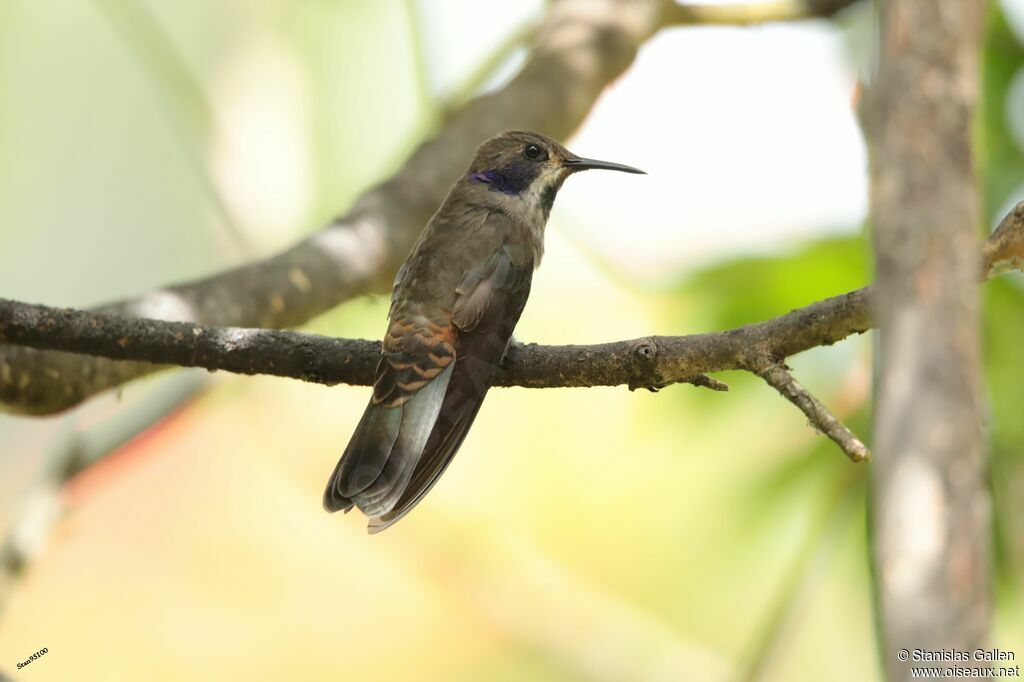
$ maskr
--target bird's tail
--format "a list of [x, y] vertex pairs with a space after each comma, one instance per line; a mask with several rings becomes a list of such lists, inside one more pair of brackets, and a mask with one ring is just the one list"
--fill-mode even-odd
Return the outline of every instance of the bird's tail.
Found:
[[369, 403], [347, 447], [329, 480], [323, 499], [324, 508], [331, 512], [341, 510], [348, 511], [355, 505], [372, 520], [392, 511], [408, 486], [438, 417], [453, 368], [450, 366], [404, 403], [394, 407]]
[[376, 533], [388, 528], [409, 513], [430, 490], [444, 472], [463, 442], [481, 406], [497, 368], [494, 364], [469, 356], [457, 361], [435, 424], [410, 481], [391, 509], [376, 517], [370, 519], [369, 532]]

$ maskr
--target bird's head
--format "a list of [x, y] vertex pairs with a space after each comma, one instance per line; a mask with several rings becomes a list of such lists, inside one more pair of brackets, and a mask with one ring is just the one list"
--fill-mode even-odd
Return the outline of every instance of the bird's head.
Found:
[[509, 131], [491, 138], [479, 146], [466, 177], [469, 183], [494, 194], [489, 197], [505, 209], [525, 217], [535, 215], [545, 222], [555, 197], [563, 182], [570, 174], [587, 169], [601, 169], [643, 174], [641, 170], [621, 164], [579, 157], [555, 141], [541, 134], [525, 131]]

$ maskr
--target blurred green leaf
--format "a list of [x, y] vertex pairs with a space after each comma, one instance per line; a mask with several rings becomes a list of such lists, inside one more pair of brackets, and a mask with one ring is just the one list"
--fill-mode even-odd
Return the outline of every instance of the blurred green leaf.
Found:
[[1020, 285], [1020, 276], [1012, 275], [991, 282], [985, 287], [984, 340], [985, 371], [990, 400], [991, 470], [995, 509], [996, 554], [997, 566], [1004, 577], [1011, 577], [1024, 558], [1024, 517], [1019, 510], [1019, 482], [1024, 474], [1024, 423], [1020, 419], [1019, 408], [1024, 402], [1024, 354], [1020, 351], [1024, 335], [1024, 292]]
[[690, 278], [678, 291], [680, 299], [697, 302], [699, 311], [696, 317], [710, 329], [723, 329], [764, 320], [818, 300], [864, 286], [868, 278], [868, 253], [863, 239], [859, 236], [826, 239], [812, 244], [788, 255], [741, 258], [706, 270]]
[[[993, 518], [996, 565], [1004, 584], [1015, 575], [1024, 558], [1024, 517], [1019, 510], [1019, 488], [1024, 472], [1024, 423], [1019, 418], [1019, 407], [1024, 399], [1024, 356], [1021, 352], [1021, 340], [1024, 336], [1024, 293], [1019, 275], [1010, 275], [991, 282], [984, 289], [983, 341], [986, 382], [990, 404], [991, 459], [990, 466], [994, 508]], [[1000, 3], [992, 3], [983, 56], [983, 90], [981, 103], [978, 152], [982, 172], [985, 209], [990, 224], [997, 221], [1006, 204], [1024, 183], [1024, 152], [1010, 130], [1007, 109], [1008, 90], [1015, 78], [1024, 72], [1024, 47], [1010, 28]]]
[[983, 188], [986, 214], [992, 221], [1014, 191], [1024, 183], [1024, 152], [1013, 137], [1008, 126], [1006, 100], [1009, 85], [1024, 66], [1024, 48], [1012, 32], [999, 3], [992, 3], [982, 59], [982, 90], [978, 154], [984, 178]]

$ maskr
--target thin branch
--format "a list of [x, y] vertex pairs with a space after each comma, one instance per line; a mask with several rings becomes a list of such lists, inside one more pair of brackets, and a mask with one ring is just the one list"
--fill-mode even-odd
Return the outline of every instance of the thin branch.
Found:
[[159, 94], [164, 95], [162, 111], [166, 112], [169, 123], [178, 136], [185, 160], [191, 168], [201, 189], [219, 217], [226, 237], [240, 251], [249, 253], [251, 242], [233, 214], [211, 175], [203, 156], [194, 142], [216, 128], [216, 116], [203, 87], [191, 73], [183, 56], [146, 3], [121, 0], [94, 0], [95, 8], [115, 34], [136, 57], [149, 82], [155, 83]]
[[870, 451], [830, 410], [796, 380], [782, 363], [768, 362], [756, 373], [788, 400], [798, 407], [806, 416], [814, 428], [834, 441], [851, 460], [856, 463], [870, 460]]

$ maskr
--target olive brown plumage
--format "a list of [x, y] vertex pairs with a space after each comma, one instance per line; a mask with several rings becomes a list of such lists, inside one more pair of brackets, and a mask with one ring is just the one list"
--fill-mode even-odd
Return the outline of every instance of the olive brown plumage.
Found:
[[328, 483], [323, 506], [331, 512], [357, 507], [368, 517], [370, 533], [388, 528], [412, 509], [437, 481], [462, 443], [493, 380], [529, 294], [532, 274], [542, 258], [544, 229], [555, 197], [566, 177], [576, 171], [594, 168], [643, 173], [628, 166], [577, 157], [553, 140], [534, 132], [509, 131], [485, 141], [478, 149], [467, 173], [459, 179], [427, 226], [395, 279], [387, 330], [375, 376], [372, 398]]

